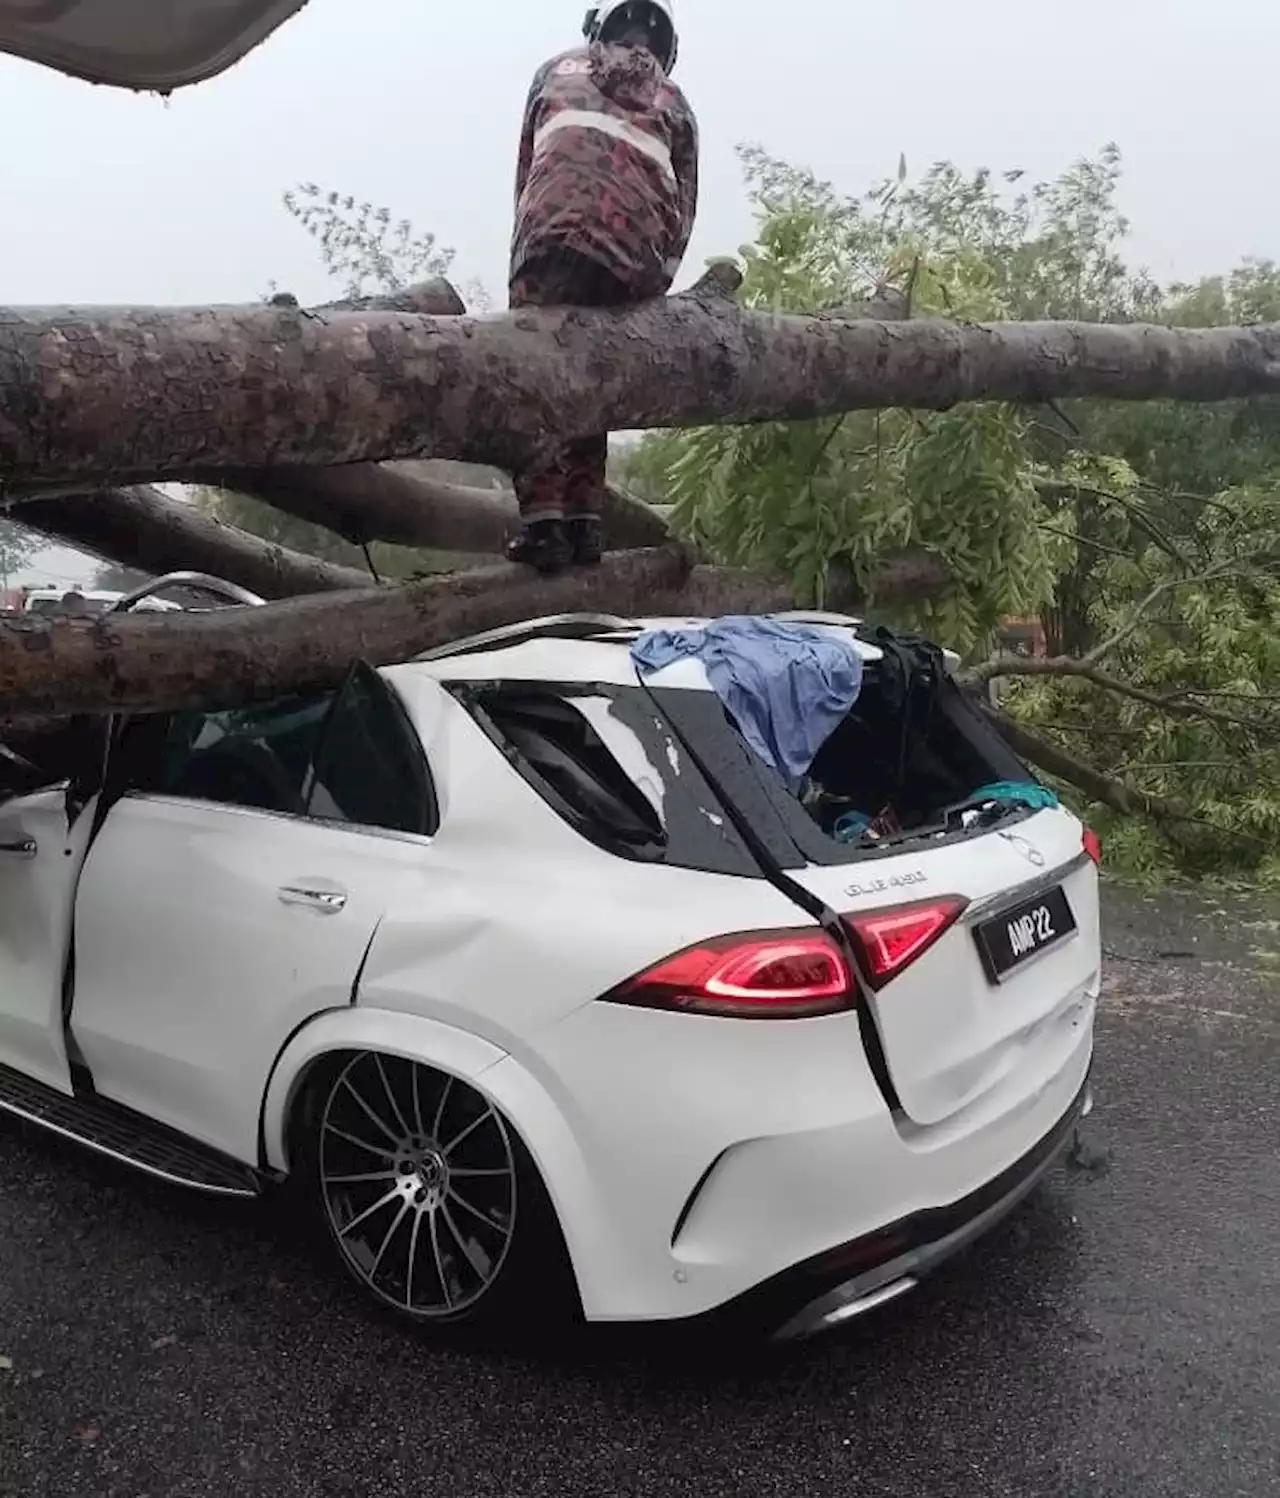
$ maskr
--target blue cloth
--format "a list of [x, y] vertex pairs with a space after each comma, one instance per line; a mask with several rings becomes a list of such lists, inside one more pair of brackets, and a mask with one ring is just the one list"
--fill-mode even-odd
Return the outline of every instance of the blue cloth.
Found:
[[712, 687], [757, 755], [782, 776], [793, 791], [811, 765], [820, 748], [857, 700], [862, 680], [862, 659], [850, 644], [829, 631], [763, 617], [727, 616], [700, 628], [653, 630], [636, 639], [630, 652], [641, 674], [656, 672], [682, 658], [695, 657], [702, 661]]
[[973, 792], [971, 800], [996, 800], [1017, 802], [1033, 809], [1053, 809], [1059, 806], [1059, 799], [1052, 789], [1033, 782], [1017, 782], [1005, 781], [984, 785]]
[[844, 844], [857, 843], [871, 826], [872, 819], [861, 812], [850, 810], [841, 814], [832, 827], [831, 835], [834, 841]]

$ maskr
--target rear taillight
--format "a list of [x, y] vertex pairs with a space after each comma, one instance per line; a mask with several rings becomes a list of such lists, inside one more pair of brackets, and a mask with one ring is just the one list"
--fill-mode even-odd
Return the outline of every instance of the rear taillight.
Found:
[[864, 914], [849, 915], [844, 918], [858, 948], [863, 976], [869, 987], [877, 989], [898, 975], [933, 945], [954, 923], [968, 903], [956, 896]]
[[1082, 841], [1083, 850], [1097, 867], [1101, 867], [1102, 859], [1102, 846], [1100, 838], [1092, 829], [1085, 827], [1083, 832]]
[[743, 1018], [800, 1018], [830, 1013], [850, 1006], [855, 996], [849, 966], [838, 946], [821, 931], [804, 929], [747, 933], [709, 940], [667, 958], [608, 995], [608, 1000], [639, 1006]]

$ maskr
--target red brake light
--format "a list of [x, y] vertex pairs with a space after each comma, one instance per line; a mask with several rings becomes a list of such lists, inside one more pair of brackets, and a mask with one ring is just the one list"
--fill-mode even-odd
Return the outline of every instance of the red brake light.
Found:
[[1083, 849], [1095, 865], [1100, 867], [1102, 862], [1102, 846], [1100, 838], [1091, 828], [1085, 827], [1082, 839]]
[[823, 931], [803, 929], [742, 934], [706, 941], [670, 957], [627, 983], [607, 997], [616, 1002], [714, 1015], [750, 1018], [796, 1018], [825, 1014], [848, 1007], [854, 999], [850, 968], [838, 946]]
[[956, 920], [965, 907], [965, 900], [952, 897], [865, 914], [845, 916], [845, 923], [855, 938], [862, 960], [864, 977], [871, 988], [879, 988], [901, 972], [932, 946]]

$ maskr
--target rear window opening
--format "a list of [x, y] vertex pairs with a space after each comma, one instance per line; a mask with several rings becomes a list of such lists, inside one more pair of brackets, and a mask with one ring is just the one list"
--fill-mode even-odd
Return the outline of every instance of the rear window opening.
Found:
[[999, 737], [981, 720], [949, 678], [936, 684], [918, 678], [905, 700], [873, 663], [867, 668], [857, 702], [818, 753], [796, 797], [810, 818], [831, 840], [854, 849], [867, 849], [921, 836], [961, 833], [1024, 814], [1025, 807], [1015, 800], [987, 795], [984, 788], [1003, 782], [1030, 783], [1029, 774]]
[[782, 870], [810, 863], [839, 865], [918, 843], [960, 840], [1025, 817], [1030, 811], [1016, 800], [975, 794], [1003, 781], [1034, 786], [1033, 777], [969, 702], [941, 665], [926, 665], [913, 650], [908, 671], [898, 670], [892, 657], [866, 664], [857, 702], [818, 752], [807, 775], [793, 793], [779, 773], [757, 756], [718, 697], [712, 692], [651, 687], [653, 698], [697, 756], [715, 786], [747, 821], [767, 854]]

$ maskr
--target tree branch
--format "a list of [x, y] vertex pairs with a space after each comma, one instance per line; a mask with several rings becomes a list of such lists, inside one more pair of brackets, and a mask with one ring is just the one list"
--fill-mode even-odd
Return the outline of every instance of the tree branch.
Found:
[[331, 563], [268, 542], [218, 520], [189, 503], [179, 502], [146, 485], [54, 498], [15, 501], [10, 508], [14, 518], [33, 529], [114, 562], [155, 575], [185, 568], [213, 573], [268, 598], [370, 586], [371, 578], [359, 569]]
[[1093, 666], [1129, 639], [1142, 625], [1148, 612], [1160, 598], [1181, 587], [1220, 579], [1231, 574], [1234, 569], [1230, 567], [1218, 567], [1196, 575], [1167, 579], [1155, 585], [1136, 605], [1129, 619], [1121, 628], [1088, 651], [1081, 659], [1082, 665]]
[[[11, 512], [21, 523], [107, 559], [154, 575], [189, 568], [212, 573], [268, 598], [373, 586], [373, 579], [362, 569], [331, 563], [268, 542], [218, 520], [192, 504], [172, 499], [147, 485], [86, 494], [11, 501]], [[834, 569], [828, 598], [832, 609], [859, 609], [871, 602], [882, 605], [941, 596], [951, 583], [950, 571], [938, 555], [919, 548], [887, 554], [864, 590], [847, 573]], [[698, 567], [690, 579], [691, 592], [675, 605], [675, 612], [717, 614], [792, 609], [795, 598], [785, 581], [731, 568]]]
[[1035, 402], [1067, 396], [1217, 400], [1280, 390], [1280, 327], [1189, 329], [1061, 323], [954, 325], [918, 319], [896, 323], [778, 316], [739, 310], [724, 299], [686, 295], [620, 310], [526, 309], [494, 318], [422, 317], [391, 313], [314, 315], [287, 309], [119, 310], [88, 315], [0, 312], [0, 471], [12, 486], [183, 476], [193, 470], [289, 463], [315, 465], [429, 455], [517, 467], [550, 441], [607, 430], [808, 418], [850, 410], [908, 406], [939, 410], [971, 398]]
[[587, 610], [641, 614], [678, 598], [691, 573], [687, 549], [672, 547], [608, 555], [602, 565], [543, 580], [524, 567], [503, 565], [399, 586], [309, 596], [262, 606], [159, 615], [98, 616], [84, 619], [24, 615], [0, 621], [0, 699], [7, 717], [58, 715], [137, 709], [234, 706], [331, 684], [358, 658], [376, 666], [405, 660], [439, 643], [543, 614]]
[[1257, 720], [1211, 708], [1170, 695], [1161, 695], [1100, 671], [1085, 660], [1072, 657], [1030, 657], [1000, 656], [970, 669], [964, 676], [965, 682], [980, 686], [994, 679], [1011, 676], [1047, 676], [1072, 677], [1086, 680], [1103, 689], [1141, 702], [1170, 716], [1201, 719], [1229, 727], [1241, 727], [1255, 731], [1264, 726]]
[[1198, 815], [1182, 803], [1146, 792], [1126, 781], [1109, 776], [1036, 733], [1008, 715], [978, 700], [977, 706], [1019, 757], [1052, 776], [1080, 789], [1093, 801], [1106, 806], [1124, 816], [1144, 815], [1151, 818], [1201, 826], [1220, 836], [1259, 846], [1263, 841], [1247, 833], [1221, 827]]
[[[420, 463], [410, 461], [391, 463], [365, 463], [322, 469], [293, 466], [247, 470], [213, 469], [192, 474], [192, 480], [245, 493], [291, 515], [330, 530], [356, 545], [377, 541], [422, 548], [475, 553], [499, 553], [518, 527], [518, 511], [512, 491], [454, 484], [440, 480]], [[620, 550], [663, 544], [670, 538], [666, 522], [646, 503], [609, 486], [605, 493], [603, 522], [610, 549]]]
[[[92, 621], [27, 615], [0, 620], [0, 701], [5, 719], [103, 712], [123, 709], [228, 706], [315, 687], [338, 677], [355, 657], [379, 665], [404, 660], [435, 644], [518, 620], [569, 611], [606, 611], [632, 617], [692, 616], [793, 609], [796, 602], [785, 581], [728, 568], [692, 566], [688, 548], [673, 546], [608, 554], [601, 566], [550, 579], [505, 564], [389, 587], [366, 586], [264, 606], [156, 616], [100, 616]], [[910, 552], [887, 559], [876, 582], [885, 600], [946, 586], [945, 564], [926, 553]], [[832, 607], [857, 607], [861, 600], [850, 578], [837, 582]]]

